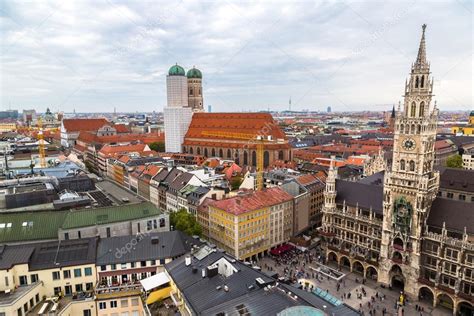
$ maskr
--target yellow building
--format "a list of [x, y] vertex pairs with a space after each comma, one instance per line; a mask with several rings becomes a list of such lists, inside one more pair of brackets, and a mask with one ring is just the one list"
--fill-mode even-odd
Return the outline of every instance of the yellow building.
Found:
[[16, 123], [8, 122], [2, 122], [4, 123], [0, 123], [0, 133], [15, 131], [16, 129]]
[[451, 128], [453, 134], [462, 134], [468, 136], [474, 136], [474, 111], [471, 111], [469, 116], [469, 120], [467, 125], [461, 126], [455, 126]]
[[270, 249], [288, 241], [292, 235], [293, 215], [293, 197], [278, 187], [238, 195], [227, 199], [216, 201], [212, 201], [209, 206], [209, 239], [218, 246], [239, 259], [244, 259], [254, 258], [262, 256]]
[[[69, 297], [82, 293], [84, 298], [79, 301], [85, 301], [85, 293], [91, 293], [96, 282], [95, 253], [97, 241], [95, 238], [77, 240], [45, 242], [21, 246], [4, 246], [0, 247], [2, 258], [0, 262], [0, 279], [5, 281], [0, 284], [0, 315], [16, 315], [23, 316], [30, 312], [37, 313], [46, 305], [43, 310], [59, 309], [58, 300], [65, 295]], [[85, 309], [92, 313], [89, 305], [85, 305]], [[83, 309], [79, 313], [83, 315]]]

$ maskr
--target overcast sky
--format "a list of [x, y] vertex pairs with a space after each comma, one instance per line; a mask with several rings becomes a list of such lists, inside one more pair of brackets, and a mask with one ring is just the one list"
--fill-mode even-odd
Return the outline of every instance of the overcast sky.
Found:
[[435, 81], [434, 94], [441, 110], [457, 109], [468, 110], [473, 107], [473, 45], [472, 4], [470, 0], [446, 1], [425, 1], [417, 0], [384, 2], [380, 1], [297, 1], [265, 1], [260, 3], [221, 1], [119, 1], [115, 0], [25, 1], [0, 0], [1, 57], [0, 62], [0, 110], [33, 108], [42, 112], [49, 106], [54, 111], [100, 112], [125, 111], [161, 111], [166, 102], [165, 77], [170, 66], [177, 62], [187, 70], [194, 65], [203, 72], [204, 106], [211, 104], [214, 111], [286, 110], [291, 96], [293, 109], [325, 110], [329, 104], [335, 111], [356, 110], [384, 110], [400, 100], [411, 64], [415, 59], [421, 34], [421, 24], [426, 23], [427, 54]]

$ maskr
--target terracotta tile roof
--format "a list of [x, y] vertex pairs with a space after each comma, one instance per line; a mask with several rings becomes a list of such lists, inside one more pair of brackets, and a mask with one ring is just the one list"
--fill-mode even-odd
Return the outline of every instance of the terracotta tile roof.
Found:
[[239, 215], [251, 211], [260, 209], [292, 200], [292, 196], [281, 189], [282, 188], [275, 187], [273, 188], [266, 189], [259, 191], [253, 191], [247, 194], [217, 201], [212, 201], [209, 205], [235, 215]]
[[117, 133], [129, 133], [130, 131], [128, 127], [129, 126], [127, 126], [123, 124], [115, 124], [113, 127], [116, 129]]
[[319, 181], [319, 178], [312, 174], [306, 174], [298, 177], [295, 179], [302, 185], [307, 185], [312, 183], [315, 182]]
[[99, 155], [104, 156], [111, 156], [115, 154], [121, 153], [140, 152], [150, 151], [147, 145], [145, 144], [135, 144], [133, 145], [104, 145], [100, 151], [99, 150]]
[[137, 142], [142, 142], [148, 144], [155, 142], [164, 142], [164, 133], [137, 134], [133, 133], [112, 135], [106, 136], [98, 136], [94, 133], [81, 131], [78, 137], [77, 141], [81, 141], [86, 143], [90, 143], [107, 144], [114, 143]]
[[100, 118], [96, 119], [63, 119], [63, 121], [62, 122], [65, 128], [68, 132], [85, 131], [97, 131], [97, 130], [105, 125], [112, 125], [104, 118]]
[[[289, 146], [285, 135], [269, 113], [195, 113], [185, 137], [184, 145], [216, 146], [216, 143], [211, 140], [222, 139], [227, 141], [232, 140], [236, 148], [243, 145], [235, 142], [235, 140], [224, 137], [206, 136], [201, 133], [205, 131], [216, 132], [229, 132], [250, 134], [255, 135], [265, 135], [272, 136], [273, 140], [281, 139], [285, 140], [287, 144], [268, 145], [269, 150], [273, 145], [280, 149], [283, 146]], [[206, 139], [210, 141], [205, 145]], [[225, 146], [231, 147], [230, 143]], [[197, 142], [195, 139], [199, 139]]]

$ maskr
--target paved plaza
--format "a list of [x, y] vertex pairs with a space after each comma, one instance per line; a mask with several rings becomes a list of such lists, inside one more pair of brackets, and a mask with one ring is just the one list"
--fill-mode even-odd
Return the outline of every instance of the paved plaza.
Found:
[[[318, 288], [330, 294], [350, 306], [359, 311], [364, 315], [402, 315], [411, 316], [430, 315], [437, 316], [452, 315], [452, 311], [443, 307], [439, 307], [433, 308], [432, 302], [417, 301], [413, 302], [409, 300], [405, 302], [405, 306], [401, 309], [397, 309], [396, 305], [400, 295], [399, 290], [385, 288], [375, 281], [369, 280], [365, 280], [363, 285], [362, 275], [343, 269], [341, 272], [346, 274], [339, 283], [333, 278], [328, 277], [317, 272], [315, 272], [319, 266], [318, 261], [318, 254], [315, 250], [311, 250], [310, 255], [299, 254], [285, 255], [276, 260], [270, 256], [264, 257], [257, 262], [264, 272], [277, 272], [280, 277], [285, 276], [291, 279], [297, 280], [305, 289], [309, 288], [314, 289]], [[337, 266], [328, 266], [337, 269]]]

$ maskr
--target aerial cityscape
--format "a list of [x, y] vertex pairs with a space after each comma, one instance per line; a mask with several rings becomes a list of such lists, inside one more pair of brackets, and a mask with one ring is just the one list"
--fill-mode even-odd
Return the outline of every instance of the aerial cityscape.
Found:
[[113, 0], [102, 2], [76, 1], [2, 2], [0, 9], [2, 36], [0, 118], [0, 316], [141, 316], [162, 315], [267, 316], [437, 315], [474, 316], [474, 115], [472, 63], [472, 1], [354, 2], [151, 2]]

